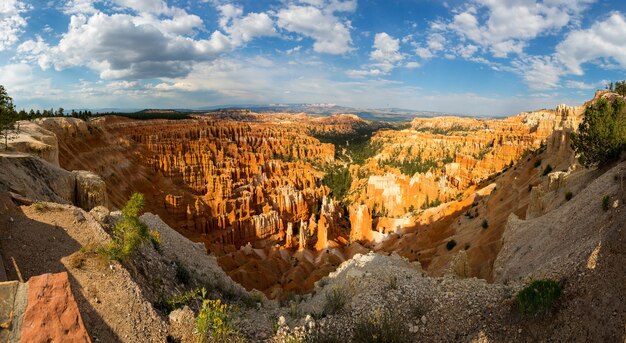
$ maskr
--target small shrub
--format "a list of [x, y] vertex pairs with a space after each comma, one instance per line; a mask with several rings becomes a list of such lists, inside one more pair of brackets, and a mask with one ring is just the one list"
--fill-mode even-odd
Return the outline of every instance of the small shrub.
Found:
[[33, 204], [33, 208], [38, 212], [45, 212], [49, 210], [49, 208], [46, 204], [39, 202], [37, 202]]
[[363, 316], [355, 325], [353, 330], [354, 334], [353, 339], [354, 342], [370, 343], [396, 343], [413, 342], [414, 338], [411, 334], [406, 322], [398, 315], [392, 312], [375, 311], [368, 316]]
[[572, 199], [573, 195], [574, 194], [570, 191], [569, 191], [565, 193], [565, 197], [566, 201], [570, 201]]
[[224, 341], [235, 335], [236, 337], [236, 332], [232, 325], [232, 308], [228, 305], [221, 302], [218, 298], [217, 300], [205, 300], [200, 310], [196, 319], [196, 329], [200, 342], [209, 342], [210, 337], [215, 341]]
[[176, 274], [175, 276], [177, 281], [182, 284], [188, 284], [190, 280], [190, 273], [186, 267], [179, 261], [175, 261], [176, 270]]
[[398, 281], [396, 276], [394, 274], [393, 277], [392, 275], [388, 281], [388, 288], [392, 290], [394, 290], [398, 288]]
[[327, 329], [322, 328], [320, 325], [316, 325], [310, 333], [306, 335], [305, 343], [343, 343], [348, 340], [342, 338], [337, 330]]
[[457, 245], [457, 243], [454, 239], [449, 241], [448, 241], [446, 245], [447, 250], [450, 251]]
[[151, 230], [150, 233], [150, 241], [155, 250], [160, 253], [162, 252], [161, 249], [161, 236], [159, 231], [155, 230]]
[[610, 207], [610, 197], [607, 195], [605, 195], [602, 200], [602, 208], [604, 211], [608, 211]]
[[348, 295], [346, 289], [339, 287], [333, 287], [332, 289], [326, 292], [326, 297], [324, 307], [324, 313], [327, 315], [337, 314], [343, 310], [348, 301]]
[[560, 296], [561, 292], [561, 288], [558, 283], [552, 280], [536, 280], [520, 291], [517, 295], [515, 301], [519, 310], [522, 314], [533, 315], [537, 315], [549, 312], [556, 303]]
[[99, 252], [106, 255], [110, 258], [115, 260], [122, 261], [128, 260], [137, 249], [152, 236], [146, 225], [139, 220], [139, 215], [143, 207], [144, 201], [143, 195], [139, 193], [134, 193], [122, 210], [122, 219], [115, 224], [112, 236], [112, 241], [108, 244], [100, 249]]
[[537, 167], [541, 166], [542, 162], [541, 159], [537, 159], [539, 160], [535, 161], [534, 166], [535, 168], [539, 168]]
[[173, 311], [182, 307], [195, 305], [196, 308], [199, 308], [205, 298], [206, 300], [207, 294], [206, 289], [202, 288], [196, 288], [191, 290], [175, 295], [169, 298], [162, 297], [153, 305], [156, 309], [168, 314]]
[[411, 318], [420, 318], [424, 315], [425, 311], [424, 308], [421, 303], [420, 303], [416, 300], [411, 300], [409, 301], [409, 305], [408, 314], [409, 314]]
[[481, 224], [481, 225], [483, 229], [487, 229], [489, 226], [487, 219], [484, 219]]
[[548, 175], [553, 169], [551, 165], [549, 163], [545, 168], [542, 174], [544, 176]]
[[262, 293], [258, 292], [252, 292], [251, 294], [243, 296], [241, 299], [242, 305], [248, 308], [255, 308], [261, 304], [263, 304], [263, 300], [264, 298]]
[[79, 251], [72, 254], [69, 258], [69, 266], [72, 268], [77, 269], [81, 269], [84, 265], [87, 257], [85, 253], [81, 251]]
[[290, 305], [289, 310], [289, 314], [291, 318], [298, 319], [302, 317], [303, 313], [299, 303], [295, 302], [292, 302]]

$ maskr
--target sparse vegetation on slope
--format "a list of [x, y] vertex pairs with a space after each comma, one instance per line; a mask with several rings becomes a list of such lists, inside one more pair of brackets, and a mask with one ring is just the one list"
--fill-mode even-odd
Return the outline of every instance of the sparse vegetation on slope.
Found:
[[605, 195], [602, 199], [602, 208], [604, 211], [608, 211], [610, 207], [610, 197], [607, 195]]
[[377, 310], [368, 315], [361, 317], [354, 327], [354, 334], [353, 341], [361, 343], [397, 343], [412, 342], [413, 338], [405, 321], [398, 315], [391, 311], [383, 311]]
[[122, 217], [115, 225], [112, 235], [112, 241], [106, 246], [101, 249], [109, 258], [120, 261], [128, 260], [137, 249], [145, 242], [149, 240], [155, 245], [158, 246], [160, 238], [156, 233], [148, 229], [147, 225], [139, 220], [139, 215], [143, 208], [144, 198], [142, 194], [138, 193], [134, 193], [122, 210]]
[[549, 312], [555, 305], [561, 294], [561, 288], [559, 284], [552, 280], [536, 280], [520, 291], [517, 295], [515, 301], [520, 312], [529, 315], [539, 315]]
[[238, 335], [232, 323], [232, 315], [233, 309], [230, 305], [224, 304], [218, 299], [216, 300], [205, 300], [196, 319], [196, 328], [198, 337], [200, 342], [218, 342], [231, 341], [235, 342], [244, 340], [237, 339]]

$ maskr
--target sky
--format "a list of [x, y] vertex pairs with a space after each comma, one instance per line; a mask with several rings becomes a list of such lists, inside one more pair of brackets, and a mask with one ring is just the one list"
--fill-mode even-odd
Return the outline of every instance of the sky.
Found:
[[487, 116], [512, 115], [522, 111], [554, 107], [559, 104], [580, 105], [610, 81], [626, 79], [626, 1], [620, 0], [447, 0], [195, 0], [0, 0], [0, 84], [4, 85], [18, 108], [196, 108], [205, 106], [290, 103], [328, 103], [361, 108], [399, 108]]

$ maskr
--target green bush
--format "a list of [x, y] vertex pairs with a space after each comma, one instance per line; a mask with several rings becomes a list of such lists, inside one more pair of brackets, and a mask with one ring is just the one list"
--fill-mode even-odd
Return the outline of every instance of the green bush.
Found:
[[446, 245], [447, 250], [450, 251], [457, 245], [457, 243], [454, 239], [449, 241], [448, 241]]
[[396, 343], [413, 342], [414, 338], [409, 329], [405, 320], [393, 312], [387, 311], [375, 311], [369, 315], [361, 317], [355, 325], [353, 332], [354, 332], [353, 341], [361, 343]]
[[572, 199], [573, 195], [574, 194], [570, 191], [569, 191], [565, 193], [565, 197], [566, 201], [570, 201]]
[[128, 260], [137, 249], [146, 241], [151, 240], [154, 242], [153, 238], [159, 236], [150, 231], [147, 226], [139, 220], [139, 215], [143, 207], [144, 201], [143, 195], [139, 193], [134, 193], [122, 210], [122, 217], [115, 225], [112, 236], [112, 241], [104, 247], [99, 250], [103, 253], [106, 254], [109, 258], [120, 261]]
[[541, 167], [542, 161], [541, 159], [537, 159], [539, 160], [535, 161], [534, 166], [536, 168], [538, 168], [540, 165]]
[[323, 312], [327, 315], [337, 314], [343, 310], [349, 299], [346, 288], [340, 287], [333, 287], [331, 290], [327, 291], [325, 297], [326, 297]]
[[608, 211], [610, 207], [610, 197], [607, 195], [603, 197], [602, 202], [602, 208], [604, 211]]
[[536, 315], [549, 312], [554, 306], [559, 298], [561, 293], [561, 288], [558, 283], [552, 280], [536, 280], [520, 291], [517, 295], [515, 301], [519, 311], [523, 314], [532, 315]]
[[237, 333], [232, 324], [232, 313], [233, 309], [228, 305], [221, 302], [218, 298], [217, 300], [205, 300], [200, 310], [196, 319], [196, 329], [200, 342], [209, 342], [211, 337], [215, 341], [222, 342], [237, 336]]
[[176, 271], [176, 280], [180, 283], [185, 284], [185, 285], [189, 283], [190, 279], [190, 273], [186, 267], [179, 261], [175, 261]]
[[201, 307], [200, 306], [207, 295], [207, 292], [205, 288], [196, 288], [179, 294], [174, 295], [168, 298], [162, 296], [154, 305], [155, 309], [159, 310], [167, 314], [177, 309], [181, 308], [185, 306], [190, 306], [195, 305], [196, 308]]
[[542, 174], [544, 176], [548, 175], [553, 169], [551, 165], [549, 163], [545, 168]]
[[483, 229], [487, 229], [489, 226], [487, 219], [484, 219], [481, 224], [481, 225]]
[[578, 128], [578, 132], [572, 134], [572, 147], [577, 154], [581, 164], [587, 167], [597, 165], [603, 165], [619, 157], [622, 151], [626, 150], [626, 114], [624, 110], [625, 104], [623, 100], [617, 99], [611, 102], [604, 99], [599, 99], [595, 104], [591, 105], [586, 108], [584, 117]]

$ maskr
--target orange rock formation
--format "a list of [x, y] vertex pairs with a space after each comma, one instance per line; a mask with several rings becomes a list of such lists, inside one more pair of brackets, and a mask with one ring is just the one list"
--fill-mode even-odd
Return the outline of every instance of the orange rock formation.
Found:
[[[351, 166], [353, 180], [349, 194], [348, 217], [342, 204], [328, 197], [330, 190], [321, 184], [324, 167], [334, 167], [335, 146], [324, 144], [309, 135], [315, 133], [353, 133], [366, 122], [348, 114], [315, 119], [303, 114], [258, 114], [247, 111], [224, 111], [188, 120], [173, 121], [157, 120], [135, 121], [112, 117], [101, 118], [90, 122], [45, 120], [41, 124], [59, 136], [59, 162], [64, 168], [92, 170], [106, 180], [109, 205], [120, 208], [134, 190], [146, 194], [146, 209], [159, 215], [170, 225], [193, 240], [204, 242], [228, 274], [247, 288], [257, 288], [273, 298], [312, 289], [313, 283], [351, 256], [369, 249], [398, 253], [412, 260], [419, 260], [426, 269], [435, 274], [449, 269], [448, 264], [457, 251], [447, 252], [444, 247], [447, 239], [461, 235], [468, 241], [481, 243], [467, 251], [468, 274], [489, 278], [507, 213], [526, 211], [530, 197], [519, 185], [523, 182], [534, 182], [540, 175], [527, 166], [500, 179], [490, 192], [476, 193], [487, 179], [518, 162], [521, 157], [545, 144], [566, 159], [571, 158], [568, 142], [569, 132], [580, 122], [581, 108], [559, 106], [556, 110], [525, 113], [505, 119], [482, 120], [451, 117], [413, 120], [409, 129], [378, 131], [371, 140], [381, 146], [380, 153], [361, 166]], [[415, 160], [418, 156], [423, 160], [432, 159], [436, 165], [427, 172], [405, 175], [388, 163]], [[474, 229], [484, 217], [489, 221], [489, 233]], [[445, 205], [420, 212], [420, 207], [440, 200]], [[494, 199], [504, 195], [515, 202]], [[473, 210], [469, 222], [462, 218]], [[492, 216], [494, 209], [503, 212]]]

